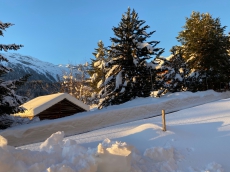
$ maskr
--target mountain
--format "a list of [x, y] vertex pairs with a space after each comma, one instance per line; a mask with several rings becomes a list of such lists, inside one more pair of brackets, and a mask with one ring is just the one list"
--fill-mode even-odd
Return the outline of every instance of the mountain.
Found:
[[28, 73], [32, 75], [29, 80], [29, 81], [40, 80], [47, 82], [55, 82], [59, 81], [59, 78], [61, 78], [63, 73], [67, 71], [67, 68], [62, 66], [52, 64], [52, 63], [45, 62], [30, 56], [26, 56], [16, 53], [1, 53], [3, 56], [9, 60], [9, 62], [4, 62], [4, 65], [9, 67], [13, 69], [13, 71], [8, 74], [4, 77], [7, 81], [8, 80], [16, 79]]
[[40, 96], [60, 92], [61, 81], [64, 75], [68, 75], [71, 72], [73, 72], [73, 76], [80, 80], [82, 79], [82, 75], [84, 75], [84, 78], [90, 78], [86, 71], [88, 70], [88, 66], [80, 64], [76, 65], [55, 65], [51, 63], [42, 61], [36, 58], [29, 56], [23, 55], [16, 53], [0, 53], [3, 56], [8, 59], [9, 62], [2, 62], [3, 65], [9, 67], [14, 71], [7, 73], [9, 74], [4, 75], [3, 80], [10, 80], [17, 79], [27, 74], [31, 74], [31, 76], [25, 84], [17, 90], [17, 94], [24, 96], [26, 96], [30, 99]]
[[[9, 67], [13, 69], [13, 71], [8, 74], [3, 78], [7, 80], [17, 79], [26, 74], [30, 74], [32, 75], [29, 79], [29, 81], [35, 81], [39, 80], [47, 82], [58, 82], [62, 80], [62, 76], [65, 75], [70, 72], [71, 65], [70, 64], [64, 65], [55, 65], [51, 63], [42, 61], [36, 58], [29, 56], [23, 55], [16, 53], [0, 53], [2, 55], [10, 61], [8, 62], [3, 62], [3, 65]], [[89, 77], [86, 71], [88, 70], [88, 66], [87, 65], [77, 64], [79, 65], [74, 65], [74, 69], [72, 71], [74, 76], [76, 76], [79, 80], [80, 78], [78, 77], [82, 76], [82, 73], [84, 73], [86, 79], [87, 78]]]

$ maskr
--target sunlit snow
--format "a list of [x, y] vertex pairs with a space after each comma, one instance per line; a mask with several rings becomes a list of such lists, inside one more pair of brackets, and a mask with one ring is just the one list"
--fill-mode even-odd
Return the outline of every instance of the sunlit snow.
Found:
[[[176, 105], [180, 111], [167, 114], [166, 118], [167, 132], [162, 132], [161, 116], [157, 117], [144, 119], [100, 129], [82, 134], [65, 137], [63, 136], [68, 133], [67, 125], [74, 127], [69, 121], [64, 118], [51, 121], [45, 121], [17, 127], [3, 131], [0, 134], [6, 136], [0, 137], [0, 172], [7, 171], [16, 171], [73, 172], [158, 172], [226, 172], [230, 171], [230, 166], [229, 162], [230, 152], [229, 145], [230, 119], [229, 115], [230, 109], [230, 99], [222, 99], [229, 97], [230, 92], [218, 93], [211, 91], [206, 91], [193, 94], [188, 92], [169, 94], [161, 98], [142, 98], [117, 106], [113, 106], [106, 110], [82, 113], [83, 115], [74, 122], [81, 126], [87, 125], [88, 129], [93, 127], [91, 121], [96, 120], [102, 128], [105, 123], [109, 123], [115, 118], [119, 118], [120, 122], [124, 122], [123, 118], [132, 107], [141, 114], [145, 111], [137, 109], [147, 108], [146, 103], [152, 106], [155, 104], [150, 99], [156, 100], [155, 103], [158, 102], [155, 107], [169, 109]], [[56, 131], [49, 135], [45, 141], [16, 148], [9, 146], [13, 144], [12, 139], [15, 134], [15, 142], [26, 141], [26, 136], [30, 136], [36, 138], [44, 134], [53, 127]], [[86, 120], [90, 123], [81, 125], [82, 118], [87, 117], [87, 113], [91, 113], [91, 118]], [[101, 118], [100, 123], [96, 118], [100, 112], [107, 113], [105, 118]], [[43, 131], [39, 132], [38, 126], [43, 124]], [[76, 116], [65, 118], [73, 120]], [[204, 104], [199, 106], [194, 106], [198, 104]], [[188, 104], [193, 108], [188, 108]], [[132, 113], [127, 115], [131, 117]], [[223, 100], [215, 101], [219, 99]]]

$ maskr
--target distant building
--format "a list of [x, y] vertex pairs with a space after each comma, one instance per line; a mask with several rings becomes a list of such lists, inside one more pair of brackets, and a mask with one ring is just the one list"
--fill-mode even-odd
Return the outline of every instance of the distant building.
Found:
[[49, 119], [54, 119], [72, 115], [81, 112], [88, 111], [89, 109], [88, 105], [87, 105], [70, 95], [66, 93], [56, 93], [58, 94], [53, 94], [45, 96], [41, 96], [34, 99], [22, 105], [25, 109], [27, 109], [24, 113], [20, 113], [14, 114], [14, 116], [18, 116], [25, 117], [32, 119], [36, 116], [40, 118], [40, 120]]

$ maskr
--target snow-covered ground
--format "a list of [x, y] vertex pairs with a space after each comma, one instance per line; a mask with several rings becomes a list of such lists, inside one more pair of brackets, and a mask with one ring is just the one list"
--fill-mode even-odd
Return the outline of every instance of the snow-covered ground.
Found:
[[[142, 99], [138, 99], [119, 106], [112, 107], [102, 111], [108, 115], [103, 121], [114, 121], [113, 116], [117, 110], [120, 114], [123, 110], [129, 116], [128, 111], [133, 108], [138, 112], [138, 108], [144, 107], [147, 111], [144, 115], [151, 113], [146, 109], [150, 106], [156, 107], [164, 104], [168, 109], [175, 110], [181, 110], [166, 115], [167, 132], [163, 132], [160, 116], [108, 127], [77, 135], [66, 137], [64, 139], [64, 132], [67, 126], [60, 122], [66, 119], [55, 120], [60, 124], [59, 132], [55, 133], [44, 142], [24, 146], [16, 148], [7, 145], [7, 141], [2, 136], [0, 139], [0, 172], [11, 171], [27, 171], [72, 172], [76, 171], [83, 172], [219, 172], [230, 172], [230, 151], [229, 147], [230, 139], [230, 99], [224, 99], [194, 107], [198, 103], [204, 102], [204, 97], [211, 102], [214, 98], [219, 99], [224, 96], [229, 97], [229, 92], [221, 94], [208, 91], [197, 94], [194, 99], [194, 93], [177, 93], [171, 94], [159, 99], [154, 103], [150, 102], [150, 98]], [[15, 136], [21, 132], [18, 136], [18, 140], [27, 138], [22, 135], [33, 133], [35, 139], [37, 136], [34, 131], [43, 122], [31, 125], [26, 131], [23, 125], [13, 128], [8, 131], [8, 136], [15, 130]], [[89, 113], [91, 117], [95, 117], [99, 115], [97, 111], [84, 113], [87, 118]], [[186, 99], [190, 104], [191, 109], [185, 104]], [[51, 126], [47, 120], [43, 125]], [[101, 121], [101, 127], [104, 127], [105, 122]], [[122, 118], [121, 122], [126, 121]], [[178, 109], [175, 109], [175, 103]], [[156, 113], [154, 110], [152, 116]], [[78, 119], [83, 119], [83, 112], [82, 117]]]
[[107, 108], [102, 110], [95, 110], [95, 111], [79, 113], [72, 116], [67, 117], [53, 120], [47, 120], [36, 123], [13, 127], [6, 130], [0, 131], [0, 134], [8, 140], [8, 144], [12, 146], [17, 146], [44, 141], [47, 138], [52, 134], [58, 131], [64, 131], [66, 136], [68, 136], [87, 132], [106, 127], [119, 124], [125, 123], [150, 117], [160, 115], [163, 108], [166, 112], [166, 113], [175, 111], [217, 100], [230, 97], [230, 92], [219, 93], [209, 90], [210, 91], [192, 93], [188, 92], [168, 94], [163, 97], [159, 98], [139, 98], [132, 101], [127, 102], [121, 105], [113, 106]]

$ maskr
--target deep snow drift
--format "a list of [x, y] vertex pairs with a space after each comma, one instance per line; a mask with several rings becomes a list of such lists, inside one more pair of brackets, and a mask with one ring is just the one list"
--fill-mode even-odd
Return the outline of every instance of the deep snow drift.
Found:
[[0, 172], [7, 171], [26, 171], [67, 172], [72, 172], [76, 171], [81, 172], [230, 172], [230, 166], [229, 162], [230, 156], [230, 151], [229, 147], [230, 139], [230, 119], [229, 115], [230, 109], [230, 99], [225, 99], [214, 102], [168, 114], [166, 117], [167, 131], [162, 131], [161, 116], [109, 127], [82, 134], [64, 138], [64, 132], [56, 132], [42, 143], [38, 143], [15, 148], [7, 145], [6, 139], [0, 137]]

